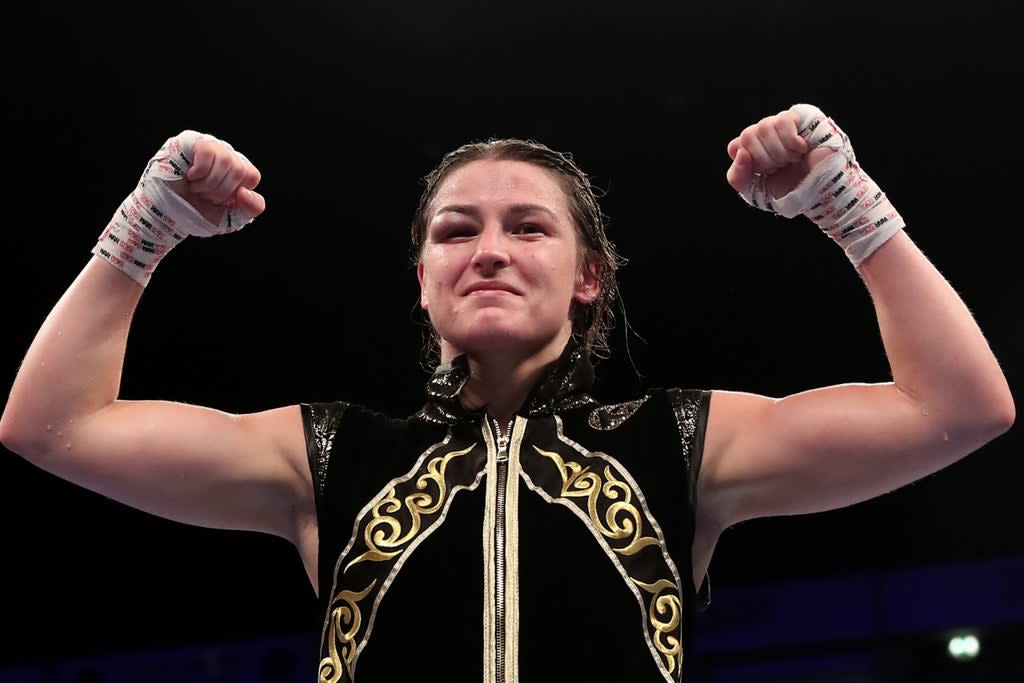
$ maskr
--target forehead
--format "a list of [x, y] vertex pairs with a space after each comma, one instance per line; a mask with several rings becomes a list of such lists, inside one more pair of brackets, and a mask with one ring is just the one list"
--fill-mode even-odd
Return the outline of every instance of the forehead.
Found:
[[448, 174], [437, 190], [433, 204], [434, 210], [448, 204], [496, 205], [526, 203], [542, 204], [562, 218], [568, 218], [568, 205], [565, 193], [557, 175], [553, 172], [528, 162], [509, 160], [477, 160], [460, 167]]

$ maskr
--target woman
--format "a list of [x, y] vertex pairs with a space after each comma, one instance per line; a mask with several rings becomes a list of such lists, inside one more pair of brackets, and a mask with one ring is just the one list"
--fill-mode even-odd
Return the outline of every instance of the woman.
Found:
[[118, 389], [131, 316], [156, 264], [185, 236], [232, 232], [263, 212], [259, 171], [224, 142], [188, 131], [167, 141], [99, 239], [92, 259], [46, 319], [20, 368], [0, 425], [3, 444], [49, 472], [151, 513], [195, 525], [263, 531], [289, 539], [297, 548], [324, 609], [319, 676], [323, 681], [386, 680], [442, 675], [448, 680], [682, 680], [702, 584], [719, 534], [740, 520], [832, 509], [879, 495], [945, 467], [1009, 429], [1015, 413], [1005, 378], [966, 306], [902, 230], [903, 220], [857, 163], [846, 134], [814, 106], [798, 105], [745, 128], [729, 145], [728, 181], [750, 204], [786, 216], [806, 215], [838, 242], [870, 289], [894, 382], [826, 387], [778, 399], [741, 392], [657, 389], [617, 404], [600, 404], [588, 394], [591, 353], [603, 349], [618, 264], [586, 178], [569, 157], [535, 144], [512, 140], [466, 146], [450, 154], [430, 177], [413, 226], [422, 305], [435, 331], [440, 363], [427, 384], [425, 407], [407, 419], [392, 419], [355, 403], [299, 404], [242, 416], [171, 402], [119, 400]]

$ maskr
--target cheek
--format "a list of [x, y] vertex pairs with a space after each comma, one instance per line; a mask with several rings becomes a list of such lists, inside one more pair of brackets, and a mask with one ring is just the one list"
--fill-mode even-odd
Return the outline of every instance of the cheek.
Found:
[[537, 266], [544, 272], [550, 288], [559, 292], [574, 291], [580, 276], [578, 265], [573, 257], [547, 260]]
[[444, 283], [451, 280], [451, 259], [445, 254], [434, 252], [435, 253], [424, 254], [422, 261], [422, 269], [423, 285], [426, 290], [430, 291], [434, 291]]
[[537, 253], [531, 252], [521, 256], [519, 262], [522, 267], [521, 271], [524, 277], [532, 277], [536, 279], [543, 279], [549, 283], [553, 283], [558, 279], [559, 273], [565, 266], [557, 256], [541, 252]]

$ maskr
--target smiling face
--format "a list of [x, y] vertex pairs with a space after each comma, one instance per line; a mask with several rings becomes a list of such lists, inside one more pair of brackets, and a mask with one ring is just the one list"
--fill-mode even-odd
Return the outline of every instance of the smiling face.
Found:
[[581, 251], [564, 192], [555, 174], [528, 162], [505, 160], [478, 160], [453, 170], [440, 185], [428, 212], [425, 239], [417, 269], [421, 290], [421, 303], [441, 339], [442, 359], [447, 360], [459, 353], [510, 351], [528, 354], [568, 340], [571, 333], [570, 309], [572, 302], [591, 303], [598, 293], [598, 280], [582, 264]]

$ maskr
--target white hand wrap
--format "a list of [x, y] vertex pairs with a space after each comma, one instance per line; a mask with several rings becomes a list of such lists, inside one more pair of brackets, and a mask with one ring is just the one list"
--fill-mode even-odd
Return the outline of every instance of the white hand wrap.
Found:
[[796, 104], [791, 109], [799, 114], [798, 132], [808, 142], [809, 150], [823, 145], [836, 151], [815, 166], [796, 188], [781, 198], [773, 199], [767, 187], [767, 175], [755, 174], [742, 196], [751, 206], [789, 218], [802, 214], [810, 219], [843, 248], [853, 265], [857, 266], [886, 241], [905, 226], [905, 222], [879, 187], [859, 166], [847, 135], [818, 108], [807, 104]]
[[[168, 251], [189, 235], [203, 237], [234, 232], [253, 219], [236, 208], [226, 209], [218, 225], [211, 224], [167, 185], [169, 181], [181, 180], [192, 163], [194, 143], [203, 138], [217, 140], [209, 135], [187, 130], [174, 137], [168, 139], [147, 165], [134, 191], [126, 197], [99, 238], [91, 253], [103, 258], [145, 287], [159, 262]], [[219, 141], [233, 150], [227, 142]]]

